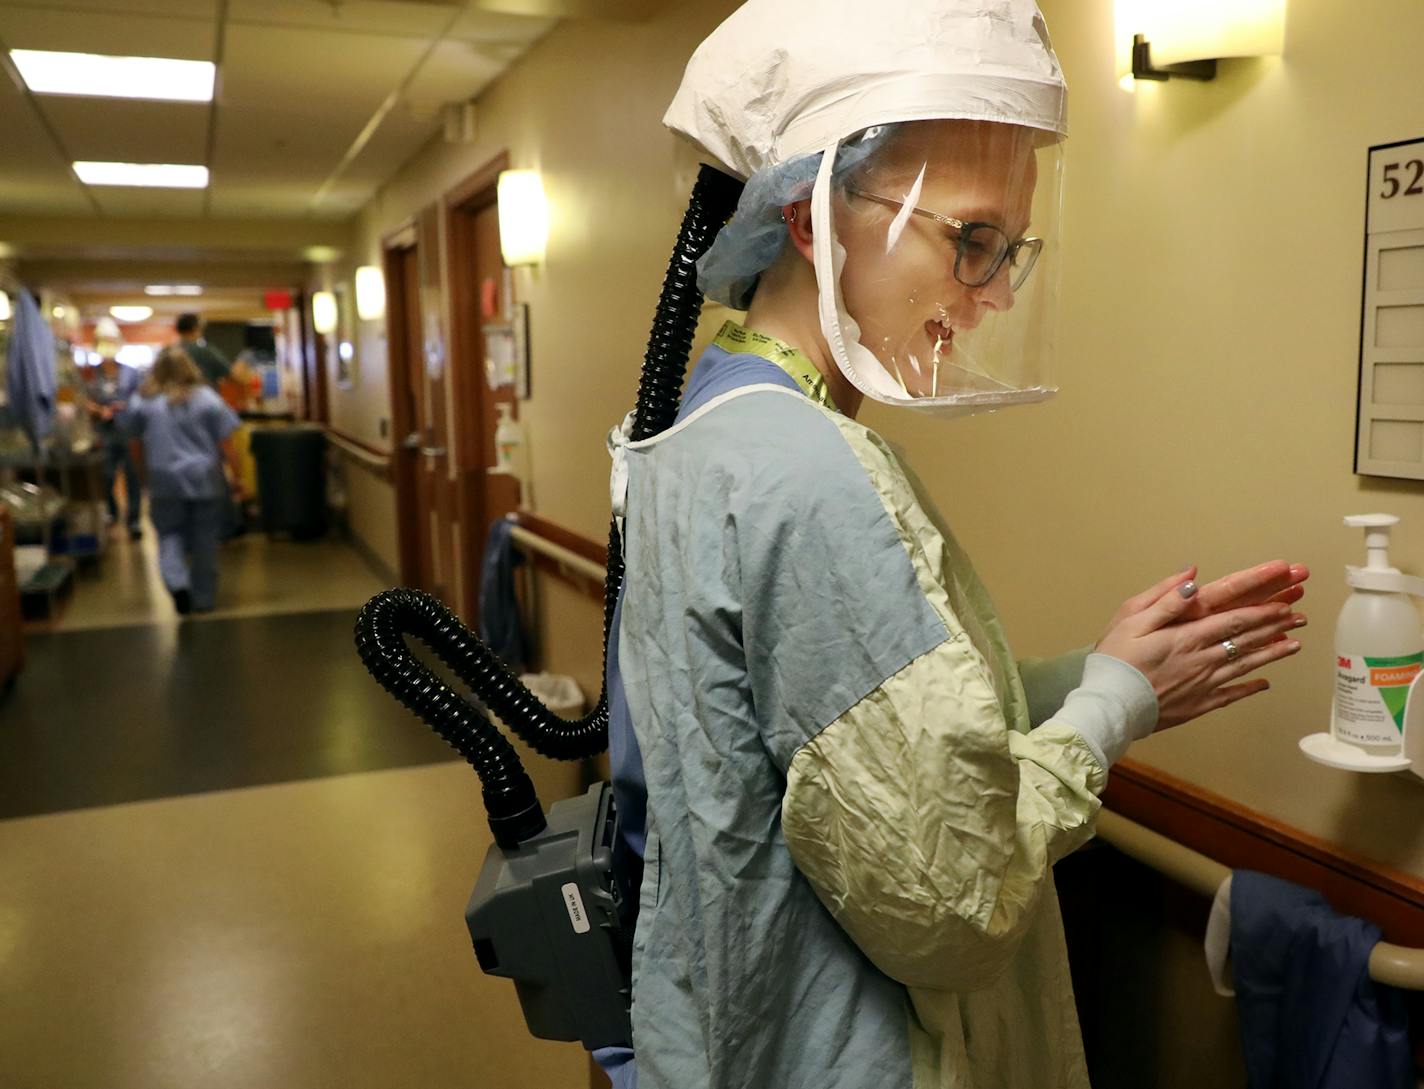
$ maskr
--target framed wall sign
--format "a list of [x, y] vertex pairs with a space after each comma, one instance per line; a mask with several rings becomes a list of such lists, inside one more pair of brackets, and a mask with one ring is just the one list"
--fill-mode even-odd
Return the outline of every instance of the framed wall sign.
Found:
[[510, 307], [505, 321], [492, 322], [486, 321], [482, 326], [486, 379], [490, 390], [512, 385], [518, 399], [528, 399], [531, 394], [529, 355], [529, 304], [518, 303]]
[[1357, 408], [1355, 467], [1356, 474], [1424, 480], [1424, 138], [1371, 147], [1368, 165], [1368, 193]]

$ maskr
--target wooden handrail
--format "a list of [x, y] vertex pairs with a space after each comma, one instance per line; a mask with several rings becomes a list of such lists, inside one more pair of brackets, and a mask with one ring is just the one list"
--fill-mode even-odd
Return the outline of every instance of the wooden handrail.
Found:
[[517, 525], [511, 530], [511, 535], [517, 546], [526, 551], [541, 555], [555, 563], [560, 569], [573, 572], [601, 585], [606, 581], [607, 574], [605, 567], [523, 527]]
[[[1098, 837], [1119, 851], [1208, 899], [1212, 898], [1232, 872], [1228, 867], [1118, 814], [1104, 808], [1097, 817]], [[1370, 976], [1377, 982], [1401, 988], [1424, 991], [1424, 951], [1381, 942], [1374, 947], [1369, 960]]]
[[324, 427], [328, 442], [363, 467], [384, 477], [388, 477], [391, 472], [392, 454], [388, 451], [383, 451], [364, 443], [329, 426]]

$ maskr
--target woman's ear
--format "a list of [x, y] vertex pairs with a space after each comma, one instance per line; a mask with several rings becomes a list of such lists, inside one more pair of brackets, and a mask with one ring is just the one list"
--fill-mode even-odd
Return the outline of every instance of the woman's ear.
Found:
[[811, 201], [807, 199], [783, 206], [782, 212], [792, 244], [805, 260], [813, 263], [813, 234], [811, 220]]

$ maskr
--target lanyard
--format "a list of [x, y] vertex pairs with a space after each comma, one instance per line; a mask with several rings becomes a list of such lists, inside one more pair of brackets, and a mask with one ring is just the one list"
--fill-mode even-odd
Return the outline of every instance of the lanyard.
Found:
[[785, 372], [808, 397], [818, 404], [834, 410], [835, 406], [824, 378], [802, 351], [768, 335], [748, 329], [734, 321], [729, 320], [722, 327], [713, 343], [718, 347], [735, 354], [752, 354], [767, 360]]

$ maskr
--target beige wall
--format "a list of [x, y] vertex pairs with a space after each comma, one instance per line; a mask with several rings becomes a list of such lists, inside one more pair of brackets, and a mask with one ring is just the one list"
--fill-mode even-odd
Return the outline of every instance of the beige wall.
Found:
[[344, 456], [344, 479], [347, 503], [347, 530], [365, 546], [384, 569], [383, 574], [390, 577], [399, 573], [399, 552], [394, 491], [390, 483], [373, 474], [349, 456]]
[[[1424, 788], [1388, 777], [1364, 778], [1315, 767], [1297, 753], [1296, 739], [1328, 724], [1333, 619], [1344, 598], [1341, 567], [1360, 555], [1359, 533], [1340, 526], [1344, 514], [1385, 508], [1403, 516], [1395, 560], [1424, 572], [1424, 504], [1418, 487], [1352, 475], [1366, 148], [1424, 134], [1413, 44], [1424, 38], [1424, 9], [1412, 0], [1373, 0], [1366, 19], [1358, 6], [1294, 0], [1284, 59], [1227, 62], [1214, 83], [1147, 85], [1131, 96], [1117, 87], [1111, 0], [1043, 0], [1071, 86], [1060, 397], [1052, 404], [944, 424], [869, 411], [865, 419], [904, 445], [982, 569], [1020, 654], [1045, 653], [1093, 640], [1122, 598], [1192, 561], [1210, 576], [1278, 555], [1313, 567], [1307, 650], [1272, 673], [1274, 692], [1136, 747], [1132, 755], [1326, 838], [1424, 876]], [[690, 50], [734, 3], [679, 4], [644, 26], [573, 22], [558, 28], [480, 100], [480, 139], [472, 146], [430, 145], [360, 216], [357, 253], [375, 262], [380, 236], [507, 148], [514, 166], [542, 168], [554, 212], [547, 264], [518, 274], [518, 295], [532, 305], [534, 397], [527, 406], [537, 510], [598, 540], [608, 519], [602, 435], [632, 402], [647, 327], [696, 161], [658, 123]], [[377, 420], [388, 413], [383, 344], [364, 338], [358, 388], [332, 393], [334, 423], [374, 443]], [[559, 606], [596, 641], [598, 608], [570, 597]]]

